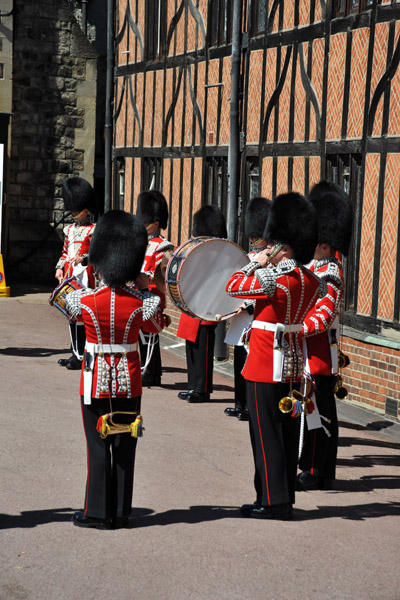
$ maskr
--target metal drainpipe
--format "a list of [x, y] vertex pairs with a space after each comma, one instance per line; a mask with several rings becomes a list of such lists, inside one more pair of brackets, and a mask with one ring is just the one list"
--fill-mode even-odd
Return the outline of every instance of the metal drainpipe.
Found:
[[88, 0], [82, 0], [81, 5], [82, 3], [82, 28], [85, 35], [87, 34], [87, 8]]
[[112, 187], [112, 139], [113, 129], [112, 124], [113, 90], [114, 53], [114, 0], [107, 0], [107, 59], [106, 82], [105, 120], [105, 174], [104, 213], [111, 209]]
[[[231, 88], [230, 101], [230, 136], [228, 154], [228, 197], [227, 220], [227, 231], [229, 240], [236, 241], [237, 221], [239, 189], [239, 168], [240, 142], [239, 119], [239, 92], [240, 72], [241, 38], [241, 22], [242, 0], [234, 0], [233, 9], [232, 40]], [[224, 343], [226, 324], [224, 320], [216, 327], [215, 338], [214, 355], [217, 360], [225, 360], [228, 356], [228, 346]]]
[[242, 0], [234, 0], [233, 9], [232, 46], [231, 83], [230, 106], [230, 136], [228, 154], [228, 199], [227, 222], [228, 239], [236, 242], [237, 221], [239, 188], [239, 166], [240, 144], [239, 117], [239, 93], [240, 71], [241, 39], [241, 20]]

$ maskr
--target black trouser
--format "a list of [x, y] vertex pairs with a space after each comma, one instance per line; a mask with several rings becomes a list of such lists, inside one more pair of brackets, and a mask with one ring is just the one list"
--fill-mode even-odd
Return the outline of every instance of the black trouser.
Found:
[[[114, 434], [102, 439], [96, 428], [99, 417], [110, 412], [110, 399], [92, 399], [92, 405], [85, 405], [81, 396], [83, 422], [87, 444], [87, 462], [88, 470], [84, 514], [89, 517], [108, 520], [129, 516], [131, 512], [134, 473], [135, 455], [137, 439], [131, 437], [130, 433]], [[112, 399], [112, 411], [139, 411], [141, 397], [130, 399]], [[129, 423], [135, 420], [136, 415], [117, 415], [116, 422]]]
[[85, 327], [83, 323], [70, 323], [69, 324], [71, 340], [71, 350], [74, 356], [80, 360], [84, 353], [85, 346], [86, 342], [86, 338]]
[[255, 466], [255, 476], [254, 480], [257, 502], [264, 506], [274, 505], [289, 502], [293, 504], [295, 500], [295, 487], [297, 467], [299, 436], [299, 418], [293, 418], [290, 413], [283, 414], [278, 407], [280, 399], [288, 395], [290, 388], [288, 383], [259, 383], [247, 381], [247, 398], [250, 420], [250, 434]]
[[241, 373], [243, 369], [247, 357], [247, 353], [244, 346], [234, 346], [234, 391], [235, 407], [239, 412], [243, 412], [247, 406], [246, 397], [246, 381]]
[[[161, 378], [162, 370], [161, 357], [159, 335], [157, 334], [153, 334], [154, 347], [153, 348], [152, 356], [145, 372], [146, 375], [157, 379]], [[148, 345], [143, 343], [139, 335], [139, 342], [141, 361], [141, 367], [145, 366], [147, 353]], [[145, 333], [147, 340], [149, 335], [150, 334]]]
[[[336, 402], [333, 389], [336, 382], [336, 376], [328, 376], [318, 375], [314, 376], [315, 384], [315, 394], [317, 406], [321, 417], [326, 417], [321, 421], [330, 434], [330, 438], [323, 428], [314, 429], [305, 433], [305, 439], [299, 465], [301, 470], [306, 471], [311, 474], [326, 479], [335, 479], [338, 442], [338, 420], [337, 415]], [[327, 418], [330, 422], [326, 421]]]
[[200, 325], [195, 342], [186, 341], [186, 354], [188, 374], [188, 389], [202, 394], [207, 393], [212, 393], [213, 389], [213, 373], [214, 355], [215, 333], [216, 325]]

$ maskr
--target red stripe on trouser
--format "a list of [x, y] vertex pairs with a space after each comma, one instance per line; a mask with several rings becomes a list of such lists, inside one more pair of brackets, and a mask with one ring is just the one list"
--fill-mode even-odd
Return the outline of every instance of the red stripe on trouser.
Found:
[[87, 516], [88, 500], [89, 479], [90, 469], [90, 459], [89, 452], [88, 439], [87, 441], [85, 422], [83, 414], [83, 409], [82, 400], [81, 403], [81, 408], [83, 424], [85, 438], [86, 442], [87, 454], [87, 476], [86, 493], [84, 515]]
[[206, 363], [205, 382], [205, 393], [208, 393], [208, 361], [209, 341], [209, 331], [207, 327], [206, 348]]
[[316, 439], [317, 441], [316, 431], [314, 431], [313, 448], [312, 460], [311, 465], [311, 475], [314, 475], [314, 466], [316, 447]]
[[266, 461], [265, 451], [262, 437], [260, 424], [258, 407], [257, 392], [257, 385], [258, 384], [254, 383], [254, 387], [255, 393], [254, 391], [256, 409], [257, 413], [257, 419], [258, 427], [260, 438], [263, 457], [264, 463], [265, 474], [266, 486], [268, 501], [269, 506], [270, 504], [270, 497], [269, 490], [268, 477], [268, 473]]

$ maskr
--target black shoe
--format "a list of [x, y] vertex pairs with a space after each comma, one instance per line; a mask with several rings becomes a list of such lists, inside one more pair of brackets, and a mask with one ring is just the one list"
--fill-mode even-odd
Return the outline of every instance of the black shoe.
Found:
[[161, 377], [156, 377], [149, 374], [144, 374], [142, 377], [142, 386], [145, 387], [161, 386]]
[[187, 391], [183, 391], [178, 393], [178, 398], [182, 399], [187, 400], [189, 396], [193, 391], [194, 390], [189, 390]]
[[244, 421], [249, 421], [249, 413], [247, 408], [245, 409], [237, 415], [239, 420]]
[[206, 393], [200, 393], [192, 391], [188, 393], [187, 399], [189, 403], [197, 403], [208, 402], [210, 399], [210, 394]]
[[296, 491], [304, 491], [319, 490], [319, 480], [318, 476], [314, 476], [304, 471], [297, 475], [296, 480]]
[[128, 526], [129, 524], [129, 518], [127, 517], [118, 517], [114, 520], [113, 521], [113, 528], [116, 529], [124, 528]]
[[225, 409], [224, 412], [227, 416], [239, 417], [240, 413], [240, 409], [235, 407], [229, 407]]
[[281, 520], [291, 520], [293, 516], [293, 511], [291, 503], [284, 503], [280, 504], [268, 506], [261, 506], [256, 504], [249, 507], [248, 512], [240, 511], [246, 516], [252, 518], [260, 519]]
[[245, 504], [241, 506], [240, 511], [244, 516], [250, 516], [250, 514], [254, 509], [255, 508], [259, 508], [262, 506], [256, 501], [252, 504]]
[[89, 517], [86, 517], [83, 512], [75, 512], [72, 518], [73, 524], [79, 527], [93, 528], [100, 529], [112, 529], [112, 523], [111, 521]]
[[66, 367], [68, 363], [70, 360], [75, 358], [76, 357], [72, 356], [69, 358], [62, 358], [57, 361], [60, 366]]
[[80, 370], [82, 366], [82, 361], [77, 358], [74, 356], [69, 359], [65, 365], [67, 369], [72, 370]]

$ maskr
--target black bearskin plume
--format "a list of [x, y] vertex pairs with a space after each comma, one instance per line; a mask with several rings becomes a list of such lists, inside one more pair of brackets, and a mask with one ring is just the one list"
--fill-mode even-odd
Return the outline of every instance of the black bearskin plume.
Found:
[[165, 198], [163, 194], [156, 190], [143, 191], [138, 195], [136, 216], [144, 223], [149, 224], [158, 221], [159, 223], [160, 229], [166, 229], [168, 222], [168, 206]]
[[341, 187], [334, 183], [326, 181], [322, 181], [314, 185], [309, 194], [309, 199], [313, 205], [316, 211], [318, 223], [318, 243], [328, 243], [333, 249], [338, 250], [345, 256], [347, 256], [352, 235], [353, 217], [352, 205], [348, 196]]
[[98, 273], [102, 275], [106, 283], [110, 285], [122, 285], [135, 279], [140, 273], [144, 259], [148, 241], [147, 233], [144, 224], [135, 216], [121, 210], [110, 210], [100, 218], [95, 228], [90, 245], [89, 254], [89, 263], [93, 265]]
[[268, 220], [263, 235], [263, 240], [281, 242], [290, 246], [294, 252], [294, 257], [299, 263], [306, 264], [310, 262], [313, 258], [318, 238], [318, 229], [315, 209], [311, 203], [299, 193], [291, 192], [285, 194], [279, 195], [275, 198], [272, 204]]
[[88, 181], [80, 177], [69, 177], [63, 182], [62, 191], [62, 195], [63, 197], [65, 210], [79, 213], [85, 209], [94, 214], [96, 211], [97, 205], [94, 190]]
[[193, 237], [199, 237], [206, 236], [223, 238], [227, 238], [227, 232], [225, 218], [221, 210], [217, 207], [213, 205], [205, 205], [196, 212], [193, 216], [193, 228], [192, 233]]
[[264, 229], [268, 218], [272, 202], [268, 199], [263, 197], [254, 197], [249, 202], [246, 208], [245, 215], [245, 224], [244, 233], [247, 238], [263, 238]]

